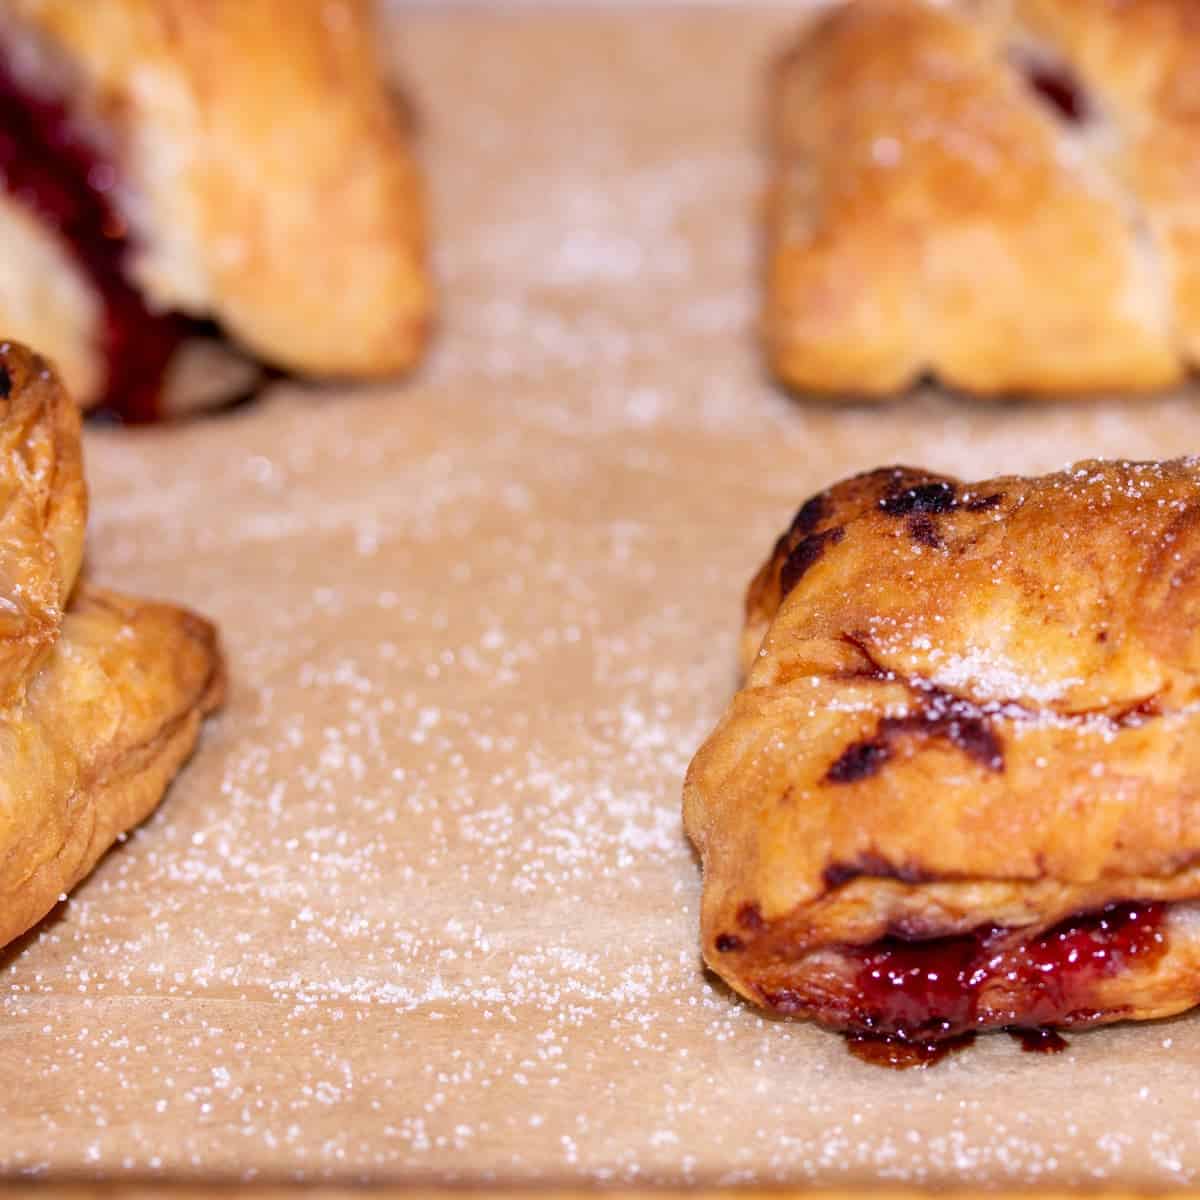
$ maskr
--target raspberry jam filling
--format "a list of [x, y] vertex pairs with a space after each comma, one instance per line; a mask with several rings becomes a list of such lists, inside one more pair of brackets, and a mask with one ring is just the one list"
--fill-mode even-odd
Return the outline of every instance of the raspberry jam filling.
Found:
[[[1109, 906], [1101, 911], [1075, 916], [1032, 939], [1013, 943], [1004, 930], [988, 927], [967, 935], [920, 941], [889, 938], [847, 953], [859, 964], [854, 981], [859, 1004], [850, 1046], [859, 1056], [897, 1066], [915, 1065], [915, 1060], [930, 1061], [945, 1052], [942, 1044], [984, 1027], [1015, 1027], [1025, 1031], [1084, 1020], [1094, 1011], [1094, 984], [1133, 965], [1150, 966], [1166, 951], [1165, 904], [1133, 902]], [[1026, 1042], [1029, 1048], [1056, 1049], [1049, 1038]], [[984, 990], [991, 992], [986, 1014], [980, 1011]]]
[[131, 246], [128, 232], [109, 198], [116, 178], [116, 168], [82, 138], [65, 105], [31, 92], [16, 76], [5, 57], [0, 54], [0, 174], [8, 194], [58, 231], [103, 301], [102, 347], [107, 375], [99, 410], [127, 422], [148, 422], [159, 418], [162, 383], [167, 364], [183, 340], [202, 324], [177, 313], [152, 313], [126, 277], [123, 269]]

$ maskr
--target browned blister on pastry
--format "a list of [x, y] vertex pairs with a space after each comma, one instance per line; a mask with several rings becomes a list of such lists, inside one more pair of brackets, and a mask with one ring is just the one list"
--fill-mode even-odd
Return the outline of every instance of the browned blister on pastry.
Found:
[[745, 684], [689, 769], [684, 822], [704, 861], [703, 942], [705, 961], [739, 992], [765, 1007], [848, 1031], [927, 1041], [998, 1026], [1078, 1026], [1176, 1013], [1200, 1001], [1200, 690], [1200, 461], [1162, 463], [1088, 462], [1046, 478], [1005, 477], [974, 484], [907, 468], [884, 469], [837, 484], [806, 503], [750, 587], [743, 649]]
[[869, 396], [894, 392], [930, 374], [953, 386], [980, 392], [1056, 393], [1159, 388], [1179, 380], [1200, 355], [1200, 235], [1194, 215], [1200, 172], [1194, 149], [1200, 128], [1193, 92], [1200, 61], [1200, 18], [1190, 0], [984, 0], [956, 7], [904, 0], [844, 5], [818, 23], [780, 65], [773, 95], [774, 180], [768, 218], [768, 288], [764, 331], [778, 375], [798, 388]]
[[179, 608], [124, 597], [78, 582], [86, 517], [78, 412], [47, 363], [19, 346], [0, 344], [0, 946], [21, 934], [49, 911], [61, 895], [80, 881], [117, 837], [148, 815], [195, 744], [203, 717], [221, 702], [224, 674], [215, 631], [209, 623]]
[[[87, 407], [97, 403], [132, 419], [150, 419], [166, 408], [210, 403], [254, 386], [259, 374], [247, 354], [278, 368], [325, 376], [375, 376], [405, 369], [418, 355], [430, 320], [421, 191], [402, 120], [376, 55], [369, 0], [88, 0], [5, 0], [0, 6], [0, 237], [7, 267], [0, 269], [0, 333], [34, 344], [58, 364], [73, 394]], [[216, 354], [213, 322], [241, 349]]]

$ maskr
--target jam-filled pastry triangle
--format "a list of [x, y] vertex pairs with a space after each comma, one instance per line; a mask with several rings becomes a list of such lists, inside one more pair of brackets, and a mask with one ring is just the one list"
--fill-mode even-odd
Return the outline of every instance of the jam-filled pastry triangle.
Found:
[[[369, 0], [2, 0], [0, 21], [0, 333], [32, 344], [56, 362], [76, 400], [140, 421], [251, 391], [260, 375], [255, 358], [275, 368], [323, 376], [374, 376], [406, 369], [418, 354], [430, 319], [420, 187], [403, 123], [376, 56]], [[238, 349], [217, 338], [218, 326]]]
[[224, 674], [215, 629], [203, 619], [168, 605], [126, 598], [78, 581], [87, 505], [81, 468], [78, 412], [45, 362], [18, 346], [0, 345], [0, 511], [0, 946], [22, 933], [48, 912], [61, 895], [81, 880], [116, 838], [148, 815], [195, 744], [203, 717], [222, 701]]
[[1193, 217], [1200, 188], [1195, 151], [1200, 132], [1194, 80], [1200, 69], [1200, 11], [1191, 0], [979, 0], [958, 6], [911, 0], [844, 4], [815, 24], [781, 63], [773, 91], [774, 181], [768, 215], [769, 260], [765, 326], [769, 354], [779, 376], [800, 389], [867, 396], [895, 392], [931, 375], [954, 387], [981, 392], [1057, 393], [1158, 388], [1176, 382], [1200, 360], [1200, 228]]
[[1088, 462], [1042, 478], [1005, 477], [971, 484], [909, 468], [882, 469], [838, 484], [805, 503], [750, 587], [743, 645], [744, 685], [689, 768], [684, 795], [685, 825], [703, 860], [702, 938], [705, 961], [742, 995], [775, 1012], [806, 1017], [838, 1030], [921, 1046], [989, 1027], [1077, 1027], [1178, 1013], [1200, 998], [1200, 460], [1161, 463]]

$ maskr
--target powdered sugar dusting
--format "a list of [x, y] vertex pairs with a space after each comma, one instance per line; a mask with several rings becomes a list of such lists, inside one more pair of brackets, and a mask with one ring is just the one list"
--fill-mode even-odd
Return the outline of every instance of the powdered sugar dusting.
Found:
[[800, 500], [834, 478], [884, 461], [911, 460], [971, 478], [1047, 468], [1090, 454], [1156, 457], [1197, 445], [1200, 420], [1190, 400], [1084, 407], [967, 405], [929, 395], [883, 410], [796, 404], [764, 383], [753, 344], [758, 72], [795, 15], [757, 10], [500, 16], [472, 10], [405, 14], [396, 51], [423, 110], [445, 314], [431, 365], [408, 385], [337, 396], [284, 388], [264, 406], [180, 431], [89, 434], [93, 571], [106, 582], [186, 601], [221, 621], [233, 673], [232, 700], [160, 810], [3, 966], [0, 1050], [13, 1096], [0, 1131], [0, 1161], [10, 1172], [310, 1179], [923, 1182], [1171, 1184], [1194, 1179], [1198, 1154], [1195, 1022], [1078, 1036], [1067, 1053], [1048, 1061], [994, 1039], [924, 1075], [884, 1075], [849, 1058], [837, 1039], [805, 1026], [764, 1019], [703, 974], [698, 957], [698, 867], [678, 825], [681, 775], [732, 689], [743, 586]]

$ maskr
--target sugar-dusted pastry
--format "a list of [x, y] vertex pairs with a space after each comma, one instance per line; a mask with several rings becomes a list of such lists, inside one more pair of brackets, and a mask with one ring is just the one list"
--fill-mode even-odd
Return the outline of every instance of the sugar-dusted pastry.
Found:
[[1200, 358], [1200, 227], [1194, 214], [1200, 195], [1200, 109], [1194, 101], [1200, 64], [1200, 11], [1191, 0], [980, 0], [955, 6], [912, 0], [848, 3], [817, 22], [781, 64], [773, 95], [774, 184], [768, 218], [769, 256], [765, 327], [770, 358], [779, 376], [799, 389], [869, 396], [895, 392], [927, 376], [970, 391], [1049, 393], [1155, 389], [1178, 381]]
[[[373, 376], [402, 370], [414, 362], [430, 319], [420, 188], [404, 130], [375, 54], [368, 0], [0, 0], [0, 334], [34, 344], [56, 362], [76, 399], [135, 419], [235, 395], [253, 386], [258, 374], [253, 357], [280, 368], [323, 376]], [[220, 347], [220, 330], [240, 349]]]
[[62, 894], [79, 882], [118, 836], [148, 816], [195, 744], [203, 717], [220, 703], [224, 670], [213, 626], [196, 616], [171, 606], [126, 598], [78, 581], [87, 508], [80, 466], [79, 415], [45, 361], [16, 346], [0, 342], [0, 703], [0, 946], [22, 933], [48, 912]]
[[805, 503], [750, 587], [743, 647], [744, 685], [691, 765], [684, 792], [685, 826], [704, 860], [703, 957], [735, 990], [765, 1008], [919, 1050], [989, 1027], [1068, 1028], [1175, 1014], [1200, 1002], [1200, 459], [1161, 463], [1091, 462], [1042, 478], [1005, 477], [972, 484], [908, 468], [883, 469], [840, 483]]

